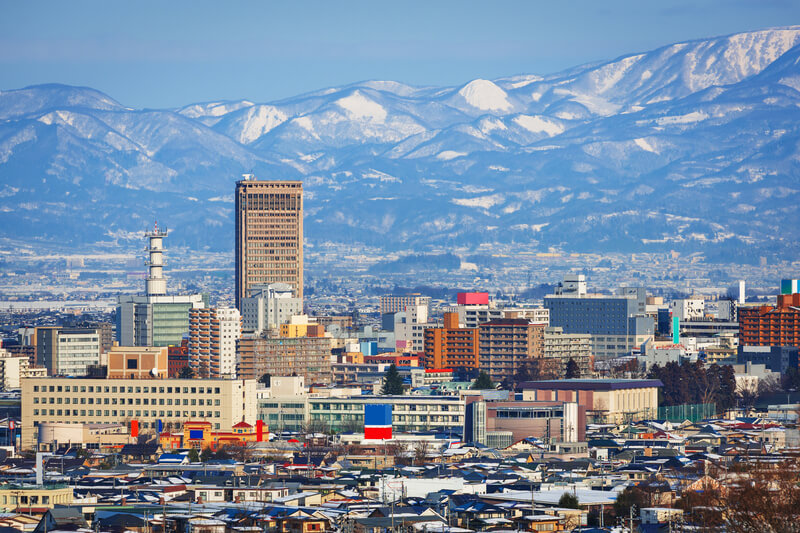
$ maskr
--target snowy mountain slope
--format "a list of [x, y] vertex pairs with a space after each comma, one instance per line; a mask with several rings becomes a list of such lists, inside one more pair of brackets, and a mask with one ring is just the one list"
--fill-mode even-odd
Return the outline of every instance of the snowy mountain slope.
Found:
[[701, 250], [711, 255], [738, 257], [798, 253], [797, 208], [800, 178], [800, 29], [794, 26], [676, 44], [546, 76], [527, 75], [491, 80], [476, 79], [456, 87], [415, 87], [392, 81], [370, 81], [330, 88], [271, 103], [242, 100], [191, 104], [176, 110], [133, 110], [92, 89], [52, 85], [0, 92], [0, 225], [7, 233], [56, 242], [97, 242], [138, 230], [154, 217], [173, 227], [176, 244], [227, 250], [232, 246], [232, 185], [245, 171], [265, 178], [304, 179], [307, 198], [306, 234], [309, 240], [366, 243], [385, 249], [418, 249], [441, 244], [473, 246], [486, 242], [520, 242], [585, 250]]

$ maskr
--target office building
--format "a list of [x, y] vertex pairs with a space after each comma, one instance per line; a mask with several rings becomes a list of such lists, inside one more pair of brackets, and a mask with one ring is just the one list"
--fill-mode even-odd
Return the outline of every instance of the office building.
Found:
[[465, 410], [464, 441], [489, 445], [494, 435], [509, 434], [509, 445], [525, 438], [537, 438], [547, 443], [554, 442], [576, 442], [584, 439], [586, 423], [585, 410], [579, 409], [578, 403], [555, 401], [488, 401], [482, 398], [468, 398]]
[[479, 368], [479, 337], [477, 328], [460, 328], [458, 322], [458, 313], [444, 313], [444, 328], [431, 328], [425, 329], [424, 337], [425, 367], [429, 369], [460, 368]]
[[205, 379], [126, 379], [60, 378], [49, 377], [22, 379], [22, 448], [28, 450], [36, 444], [38, 427], [45, 422], [62, 422], [78, 424], [128, 424], [135, 420], [143, 433], [155, 433], [158, 422], [180, 426], [186, 421], [201, 420], [212, 422], [214, 429], [229, 428], [242, 420], [254, 422], [257, 415], [256, 382], [251, 380]]
[[241, 318], [238, 310], [234, 308], [198, 308], [190, 310], [190, 334], [188, 348], [188, 353], [191, 367], [199, 377], [236, 377], [236, 343], [241, 335]]
[[276, 397], [259, 400], [258, 417], [266, 422], [273, 431], [305, 429], [309, 424], [314, 424], [333, 432], [352, 431], [363, 431], [365, 405], [378, 404], [392, 405], [392, 427], [395, 432], [405, 432], [439, 430], [444, 431], [452, 430], [455, 435], [460, 434], [463, 427], [465, 402], [462, 398], [455, 396], [364, 396], [318, 397], [303, 395], [292, 397]]
[[493, 381], [497, 382], [513, 377], [523, 362], [528, 362], [543, 355], [543, 341], [546, 324], [536, 324], [524, 319], [500, 319], [479, 325], [479, 366], [480, 370], [487, 372]]
[[[294, 297], [294, 289], [290, 284], [282, 283], [254, 286], [250, 291], [250, 296], [242, 298], [240, 306], [242, 317], [242, 331], [259, 335], [277, 331], [281, 325], [289, 322], [292, 316], [299, 315], [303, 313], [303, 298]], [[352, 326], [352, 319], [349, 317]]]
[[133, 347], [113, 346], [109, 352], [106, 376], [109, 379], [152, 379], [168, 377], [168, 347]]
[[771, 371], [777, 373], [784, 374], [791, 369], [799, 369], [798, 365], [800, 361], [798, 354], [798, 348], [794, 346], [747, 346], [739, 345], [737, 353], [737, 364], [743, 364], [750, 363], [752, 364], [763, 365]]
[[47, 369], [48, 375], [84, 376], [90, 366], [101, 365], [101, 339], [100, 332], [93, 328], [76, 328], [38, 327], [36, 331], [36, 365]]
[[146, 290], [144, 295], [124, 295], [119, 297], [117, 312], [117, 341], [122, 346], [179, 346], [184, 336], [189, 334], [189, 309], [206, 307], [207, 303], [201, 294], [178, 295], [168, 295], [166, 279], [163, 274], [163, 240], [167, 235], [167, 230], [157, 228], [157, 223], [153, 230], [144, 234], [149, 241], [147, 265], [149, 269], [145, 284]]
[[235, 306], [241, 311], [242, 299], [249, 296], [253, 287], [280, 283], [290, 284], [294, 292], [294, 297], [303, 299], [303, 190], [301, 181], [271, 181], [257, 180], [251, 175], [246, 175], [244, 179], [237, 182], [235, 196]]
[[638, 288], [621, 288], [622, 294], [613, 295], [585, 294], [585, 280], [581, 280], [579, 275], [578, 279], [566, 279], [560, 292], [545, 297], [544, 304], [549, 311], [550, 326], [562, 328], [563, 332], [569, 334], [587, 334], [591, 336], [593, 355], [598, 359], [622, 356], [653, 338], [654, 330], [654, 319], [639, 311], [646, 306], [646, 298], [643, 291]]

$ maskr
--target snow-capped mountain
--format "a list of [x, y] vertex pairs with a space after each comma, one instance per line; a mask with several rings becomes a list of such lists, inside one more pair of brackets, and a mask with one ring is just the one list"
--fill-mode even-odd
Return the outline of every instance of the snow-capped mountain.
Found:
[[476, 79], [457, 87], [415, 87], [392, 81], [372, 81], [321, 90], [276, 102], [224, 101], [192, 104], [176, 110], [139, 110], [128, 108], [94, 89], [49, 85], [0, 92], [0, 236], [55, 243], [84, 243], [119, 239], [156, 218], [174, 228], [173, 239], [193, 247], [229, 250], [232, 246], [232, 191], [241, 173], [254, 173], [262, 178], [304, 179], [306, 194], [306, 235], [309, 241], [362, 242], [388, 249], [419, 249], [429, 245], [475, 245], [485, 242], [524, 242], [575, 250], [691, 250], [732, 257], [790, 256], [798, 251], [796, 206], [800, 189], [800, 27], [786, 27], [676, 44], [546, 76], [529, 75], [490, 80]]

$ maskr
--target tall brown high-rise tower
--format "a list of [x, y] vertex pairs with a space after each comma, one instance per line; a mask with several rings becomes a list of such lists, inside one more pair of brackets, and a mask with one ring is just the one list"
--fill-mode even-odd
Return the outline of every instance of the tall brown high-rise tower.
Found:
[[249, 295], [249, 290], [255, 285], [264, 285], [280, 282], [292, 285], [296, 296], [302, 298], [303, 294], [303, 190], [301, 181], [261, 181], [247, 175], [244, 180], [237, 181], [235, 206], [236, 214], [236, 276], [236, 307], [240, 308], [241, 299]]

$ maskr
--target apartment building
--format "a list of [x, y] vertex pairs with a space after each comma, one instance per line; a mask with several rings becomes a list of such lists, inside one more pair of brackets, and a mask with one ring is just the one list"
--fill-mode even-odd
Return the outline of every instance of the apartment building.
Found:
[[190, 364], [197, 374], [202, 377], [236, 377], [236, 343], [241, 335], [241, 318], [238, 310], [234, 308], [192, 308], [189, 315], [190, 331], [188, 350]]
[[479, 325], [479, 368], [488, 373], [492, 380], [498, 382], [506, 378], [511, 378], [517, 371], [523, 362], [543, 356], [544, 344], [544, 332], [546, 324], [536, 324], [524, 319], [498, 319]]
[[330, 384], [332, 380], [331, 359], [332, 338], [327, 337], [263, 338], [245, 336], [239, 339], [238, 348], [237, 375], [243, 379], [258, 379], [265, 374], [276, 376], [290, 376], [294, 374], [304, 377], [308, 384]]
[[425, 367], [429, 369], [458, 368], [479, 368], [479, 328], [460, 328], [458, 323], [459, 317], [458, 313], [449, 312], [444, 314], [444, 328], [426, 328], [424, 335], [424, 353]]
[[419, 294], [411, 294], [409, 295], [391, 295], [381, 296], [379, 301], [381, 314], [395, 313], [405, 311], [407, 306], [423, 306], [428, 307], [432, 298], [426, 296], [422, 296]]

